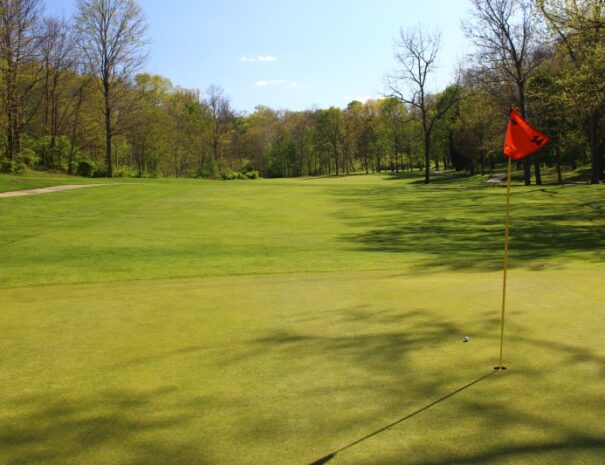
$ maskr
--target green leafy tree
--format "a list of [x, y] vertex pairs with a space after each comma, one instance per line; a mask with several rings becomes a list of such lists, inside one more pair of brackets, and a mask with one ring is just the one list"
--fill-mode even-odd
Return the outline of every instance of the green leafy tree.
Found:
[[134, 0], [79, 0], [75, 19], [78, 45], [91, 73], [97, 78], [104, 100], [102, 109], [104, 120], [105, 144], [105, 153], [108, 177], [113, 177], [112, 139], [117, 133], [117, 126], [121, 122], [118, 108], [127, 106], [124, 101], [128, 98], [129, 82], [132, 76], [141, 66], [145, 59], [142, 49], [145, 43], [146, 24], [141, 9]]
[[599, 128], [605, 109], [605, 6], [601, 0], [537, 0], [538, 5], [548, 25], [556, 44], [565, 54], [570, 63], [568, 70], [561, 82], [568, 95], [568, 101], [581, 119], [587, 135], [591, 154], [591, 183], [598, 183], [605, 167], [600, 152], [600, 139]]

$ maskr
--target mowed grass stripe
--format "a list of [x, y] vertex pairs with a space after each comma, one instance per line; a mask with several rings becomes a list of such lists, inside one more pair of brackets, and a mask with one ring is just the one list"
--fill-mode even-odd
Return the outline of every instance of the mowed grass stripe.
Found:
[[[0, 463], [69, 464], [308, 464], [426, 406], [487, 374], [498, 361], [503, 188], [484, 188], [476, 178], [423, 187], [413, 178], [362, 177], [248, 182], [146, 181], [140, 186], [115, 186], [0, 202], [5, 227], [0, 232], [1, 272], [0, 302]], [[603, 417], [604, 318], [603, 189], [599, 186], [527, 188], [515, 186], [505, 359], [508, 370], [489, 377], [413, 417], [337, 455], [329, 464], [534, 464], [603, 463], [605, 429], [595, 418]]]
[[[0, 205], [4, 226], [0, 232], [0, 251], [3, 257], [0, 285], [42, 284], [261, 273], [396, 269], [453, 269], [496, 270], [501, 266], [503, 189], [478, 186], [425, 187], [414, 184], [414, 178], [388, 182], [379, 177], [361, 177], [314, 180], [217, 183], [197, 181], [144, 183], [139, 186], [105, 186], [102, 190], [59, 193], [33, 198], [5, 199]], [[602, 188], [591, 189], [550, 187], [542, 189], [515, 188], [511, 245], [512, 265], [541, 267], [549, 262], [561, 265], [571, 260], [601, 261], [605, 243]]]

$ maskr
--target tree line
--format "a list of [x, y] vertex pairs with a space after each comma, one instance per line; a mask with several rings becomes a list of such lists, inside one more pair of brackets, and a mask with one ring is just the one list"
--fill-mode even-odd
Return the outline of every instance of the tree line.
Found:
[[203, 91], [178, 87], [164, 77], [141, 72], [145, 59], [146, 25], [142, 11], [134, 0], [78, 0], [73, 18], [44, 17], [42, 0], [0, 0], [0, 170], [17, 173], [29, 167], [89, 176], [154, 176], [236, 178], [342, 175], [355, 172], [422, 171], [427, 184], [433, 171], [450, 169], [483, 174], [494, 171], [502, 156], [502, 139], [510, 106], [516, 106], [528, 120], [552, 137], [550, 146], [522, 162], [526, 184], [541, 183], [541, 167], [554, 166], [561, 182], [563, 171], [590, 165], [590, 181], [598, 184], [605, 167], [605, 18], [603, 0], [470, 0], [472, 15], [462, 27], [475, 47], [450, 86], [437, 92], [426, 85], [437, 64], [441, 38], [439, 33], [422, 27], [401, 29], [394, 52], [396, 69], [387, 75], [384, 97], [364, 102], [352, 101], [344, 108], [314, 108], [303, 111], [276, 110], [262, 105], [250, 113], [236, 111], [222, 88], [214, 85]]

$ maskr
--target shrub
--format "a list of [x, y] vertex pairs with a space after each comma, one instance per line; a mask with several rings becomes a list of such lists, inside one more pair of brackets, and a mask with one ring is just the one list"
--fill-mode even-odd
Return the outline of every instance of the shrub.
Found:
[[64, 136], [55, 137], [54, 142], [50, 136], [45, 136], [31, 143], [31, 146], [39, 158], [39, 164], [48, 169], [61, 169], [65, 170], [68, 168], [67, 163], [67, 159], [72, 150], [72, 146], [68, 138]]
[[25, 163], [21, 162], [18, 162], [14, 164], [13, 171], [14, 174], [23, 174], [25, 173], [27, 169], [27, 165]]
[[102, 167], [97, 167], [94, 171], [92, 177], [96, 178], [100, 178], [107, 177], [108, 171], [106, 167], [104, 166], [100, 166]]
[[129, 177], [130, 175], [130, 171], [126, 168], [119, 168], [113, 171], [115, 172], [113, 173], [114, 177]]
[[227, 169], [221, 173], [221, 178], [224, 180], [230, 180], [237, 179], [237, 174], [229, 169]]
[[7, 159], [2, 159], [0, 162], [0, 172], [7, 173], [12, 173], [14, 169], [15, 162], [11, 160]]
[[28, 148], [23, 148], [16, 158], [18, 164], [24, 164], [28, 166], [35, 167], [39, 165], [41, 159], [32, 149]]
[[92, 161], [87, 159], [83, 159], [78, 162], [76, 173], [78, 176], [87, 177], [93, 177], [95, 173], [96, 169], [96, 164]]
[[242, 180], [257, 179], [259, 176], [259, 172], [255, 170], [242, 172], [243, 171], [234, 171], [227, 169], [221, 173], [221, 178], [224, 180]]
[[[203, 178], [217, 178], [219, 175], [219, 170], [217, 164], [212, 160], [208, 160], [201, 165], [197, 170], [196, 177]], [[222, 172], [220, 175], [222, 176]]]

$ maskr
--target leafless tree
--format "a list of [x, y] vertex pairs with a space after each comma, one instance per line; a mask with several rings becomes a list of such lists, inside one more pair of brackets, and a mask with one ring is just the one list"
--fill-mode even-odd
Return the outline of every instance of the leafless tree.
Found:
[[39, 40], [37, 29], [41, 8], [41, 0], [0, 0], [0, 72], [3, 80], [4, 108], [6, 115], [7, 156], [11, 161], [21, 150], [21, 131], [23, 124], [22, 101], [36, 81], [35, 76], [22, 87], [19, 82], [20, 78], [25, 72], [30, 71], [37, 66], [37, 51]]
[[[542, 61], [543, 55], [539, 42], [536, 36], [536, 26], [531, 13], [531, 6], [529, 0], [470, 0], [474, 7], [471, 20], [462, 26], [466, 36], [472, 40], [476, 47], [476, 65], [480, 68], [487, 68], [487, 75], [495, 76], [499, 81], [513, 84], [516, 90], [517, 98], [516, 104], [524, 118], [526, 116], [526, 90], [528, 79]], [[525, 184], [529, 185], [531, 181], [529, 159], [524, 159], [524, 166]], [[541, 184], [539, 161], [538, 156], [534, 155], [536, 183]]]
[[147, 28], [141, 9], [134, 0], [78, 0], [78, 7], [75, 19], [78, 45], [86, 61], [91, 73], [97, 77], [104, 99], [103, 113], [105, 126], [105, 148], [108, 178], [113, 175], [112, 154], [112, 138], [116, 133], [116, 128], [119, 121], [118, 109], [125, 98], [125, 93], [130, 86], [126, 85], [147, 58], [142, 49], [146, 43], [145, 36]]
[[62, 83], [63, 79], [68, 72], [75, 72], [77, 63], [77, 55], [74, 48], [74, 39], [71, 26], [65, 19], [45, 18], [43, 22], [41, 44], [40, 48], [45, 72], [44, 85], [44, 124], [47, 132], [50, 136], [50, 149], [44, 164], [53, 165], [56, 139], [72, 106], [66, 97], [65, 105], [60, 106]]
[[397, 98], [402, 102], [418, 110], [421, 119], [423, 134], [423, 146], [425, 166], [425, 184], [430, 183], [431, 136], [434, 124], [453, 104], [455, 100], [440, 108], [436, 108], [431, 111], [431, 100], [427, 80], [429, 76], [437, 67], [436, 61], [440, 45], [441, 36], [439, 32], [426, 32], [420, 24], [417, 28], [401, 29], [396, 45], [395, 56], [399, 68], [393, 73], [387, 77], [387, 84], [389, 96]]
[[230, 124], [234, 118], [234, 114], [230, 104], [229, 98], [224, 95], [224, 90], [220, 87], [212, 84], [206, 91], [207, 97], [203, 100], [210, 112], [210, 117], [212, 125], [212, 152], [214, 161], [220, 165], [222, 156], [222, 139], [230, 128]]

